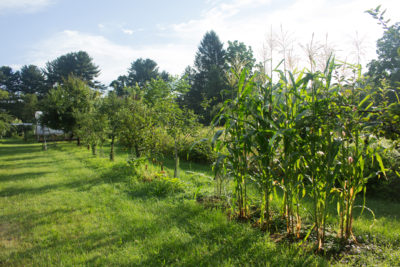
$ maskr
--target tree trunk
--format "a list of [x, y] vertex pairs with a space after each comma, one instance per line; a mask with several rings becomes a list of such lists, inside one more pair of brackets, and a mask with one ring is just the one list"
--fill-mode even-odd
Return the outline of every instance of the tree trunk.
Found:
[[111, 142], [110, 157], [110, 161], [114, 161], [114, 141], [115, 137], [116, 136], [112, 135]]
[[135, 144], [135, 148], [136, 158], [139, 158], [140, 156], [139, 148], [137, 144]]
[[179, 160], [178, 151], [176, 139], [174, 144], [175, 144], [174, 148], [175, 152], [175, 165], [174, 174], [174, 178], [178, 178], [179, 176]]
[[77, 146], [80, 146], [81, 144], [79, 136], [77, 139]]
[[46, 139], [46, 135], [43, 135], [43, 150], [47, 151], [47, 144]]
[[28, 140], [28, 129], [25, 128], [25, 125], [24, 128], [24, 141], [27, 142]]
[[97, 148], [96, 144], [92, 144], [92, 155], [97, 155]]

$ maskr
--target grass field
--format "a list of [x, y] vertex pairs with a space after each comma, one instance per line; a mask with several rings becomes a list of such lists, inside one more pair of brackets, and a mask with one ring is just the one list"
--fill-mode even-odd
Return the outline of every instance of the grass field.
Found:
[[[338, 263], [285, 242], [275, 243], [268, 235], [247, 223], [229, 221], [225, 213], [218, 209], [205, 208], [194, 199], [197, 194], [211, 194], [214, 188], [210, 179], [211, 171], [207, 166], [186, 163], [182, 164], [182, 179], [178, 182], [163, 183], [152, 181], [138, 181], [126, 166], [126, 153], [118, 151], [116, 161], [111, 164], [106, 157], [96, 159], [84, 148], [65, 142], [50, 146], [48, 151], [42, 151], [40, 144], [23, 142], [14, 139], [0, 141], [0, 265], [9, 266], [75, 266], [79, 265], [92, 266], [161, 266], [165, 265], [180, 266], [321, 266], [335, 264], [400, 265], [400, 204], [370, 199], [367, 205], [375, 211], [376, 221], [372, 226], [371, 216], [366, 212], [354, 222], [356, 234], [374, 246], [358, 255], [348, 255]], [[171, 162], [166, 161], [167, 172], [172, 173]], [[152, 170], [159, 167], [147, 166]]]

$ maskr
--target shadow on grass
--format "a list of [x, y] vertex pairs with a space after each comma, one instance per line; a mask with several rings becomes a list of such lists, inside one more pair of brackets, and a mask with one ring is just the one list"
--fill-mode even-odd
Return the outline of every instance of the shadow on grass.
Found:
[[0, 182], [19, 181], [21, 181], [31, 179], [36, 179], [41, 177], [47, 174], [49, 174], [49, 172], [25, 172], [23, 173], [16, 174], [10, 175], [0, 175]]
[[[31, 156], [13, 157], [9, 158], [1, 159], [1, 161], [6, 162], [13, 162], [28, 161], [33, 160], [38, 161], [42, 161], [40, 160], [47, 157], [45, 156], [40, 156], [34, 155], [36, 156]], [[40, 150], [35, 150], [37, 151], [31, 151], [33, 152], [37, 152]], [[12, 155], [15, 155], [17, 153], [12, 153]]]
[[[76, 238], [65, 238], [59, 232], [49, 232], [41, 242], [37, 242], [35, 246], [15, 253], [10, 257], [16, 259], [49, 261], [45, 256], [67, 251], [71, 258], [70, 264], [121, 266], [217, 266], [223, 265], [244, 266], [310, 266], [319, 261], [320, 265], [324, 265], [324, 261], [310, 254], [303, 253], [300, 249], [284, 245], [278, 245], [271, 243], [265, 235], [259, 231], [251, 229], [248, 225], [231, 222], [227, 222], [221, 214], [205, 210], [196, 203], [188, 201], [172, 203], [168, 201], [160, 203], [149, 199], [146, 203], [149, 207], [148, 212], [152, 214], [152, 218], [131, 217], [125, 213], [118, 213], [112, 224], [112, 230], [108, 231], [106, 229], [98, 230], [94, 228]], [[73, 210], [58, 209], [47, 213], [34, 213], [27, 215], [21, 214], [25, 221], [30, 220], [32, 226], [42, 223], [43, 218], [67, 214]], [[129, 260], [129, 254], [134, 252], [140, 254], [140, 260]], [[58, 264], [58, 257], [50, 258], [49, 264]], [[50, 218], [46, 222], [50, 224]]]
[[[0, 160], [3, 161], [9, 161], [18, 160], [20, 159], [19, 155], [34, 153], [41, 151], [41, 147], [28, 145], [23, 145], [25, 146], [9, 146], [11, 147], [6, 146], [2, 146], [0, 147]], [[34, 159], [38, 157], [32, 156], [28, 156], [24, 160]], [[8, 157], [6, 159], [1, 159], [1, 158], [6, 157]], [[11, 156], [13, 157], [9, 158]], [[20, 158], [25, 158], [23, 157], [22, 157]]]
[[[25, 194], [32, 195], [43, 194], [49, 192], [53, 190], [68, 189], [72, 189], [82, 191], [88, 190], [94, 186], [105, 184], [116, 183], [124, 181], [128, 179], [131, 172], [130, 168], [125, 164], [116, 164], [109, 169], [107, 169], [102, 172], [94, 178], [83, 177], [80, 179], [81, 177], [69, 182], [63, 182], [36, 187], [23, 187], [19, 185], [15, 186], [7, 187], [0, 191], [0, 197], [11, 197], [16, 195]], [[28, 172], [15, 175], [6, 175], [0, 176], [0, 181], [13, 181], [37, 178], [44, 175], [50, 174], [51, 172]], [[68, 172], [68, 168], [64, 171]], [[20, 166], [23, 167], [24, 163]]]

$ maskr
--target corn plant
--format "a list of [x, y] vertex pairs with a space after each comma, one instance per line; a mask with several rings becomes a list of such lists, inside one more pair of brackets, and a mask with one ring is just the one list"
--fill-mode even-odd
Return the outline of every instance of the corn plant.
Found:
[[[226, 169], [228, 166], [234, 181], [234, 200], [232, 203], [232, 214], [238, 213], [239, 218], [246, 218], [249, 213], [247, 195], [247, 188], [248, 170], [250, 162], [251, 142], [251, 135], [249, 131], [248, 126], [250, 115], [250, 109], [248, 108], [250, 104], [251, 94], [254, 88], [254, 84], [253, 80], [254, 76], [245, 82], [247, 72], [243, 71], [240, 76], [238, 83], [237, 99], [225, 101], [224, 105], [215, 123], [217, 124], [224, 120], [224, 129], [217, 132], [213, 139], [213, 143], [217, 142], [216, 147], [220, 152], [225, 148], [228, 153], [223, 156], [227, 164], [223, 165]], [[217, 138], [223, 134], [225, 135], [222, 141]]]
[[362, 208], [365, 209], [365, 201], [366, 185], [368, 181], [374, 174], [367, 176], [364, 172], [367, 161], [373, 162], [376, 159], [383, 174], [385, 174], [385, 169], [379, 153], [373, 149], [371, 145], [377, 141], [376, 138], [370, 135], [371, 117], [374, 116], [376, 110], [373, 105], [371, 94], [366, 94], [361, 83], [361, 69], [357, 66], [352, 66], [355, 75], [341, 87], [342, 95], [338, 102], [340, 108], [337, 116], [340, 120], [341, 131], [339, 134], [343, 141], [341, 145], [341, 174], [338, 180], [339, 187], [337, 189], [338, 194], [337, 209], [340, 220], [340, 225], [339, 236], [343, 239], [355, 238], [352, 232], [353, 211], [356, 198], [359, 193], [363, 192], [364, 200]]
[[270, 215], [270, 197], [273, 191], [276, 172], [274, 165], [274, 158], [279, 145], [278, 127], [275, 123], [276, 119], [274, 110], [275, 108], [274, 97], [273, 92], [275, 88], [272, 85], [271, 78], [266, 75], [266, 79], [270, 81], [270, 82], [264, 85], [258, 85], [256, 91], [248, 107], [251, 113], [251, 119], [248, 125], [250, 129], [252, 154], [251, 163], [251, 176], [262, 192], [260, 224], [261, 228], [270, 229], [271, 218]]
[[250, 179], [258, 185], [262, 194], [260, 224], [263, 229], [271, 230], [270, 199], [274, 190], [281, 187], [283, 194], [282, 214], [286, 221], [286, 232], [299, 238], [302, 226], [300, 214], [303, 198], [307, 195], [312, 200], [313, 206], [312, 210], [313, 224], [305, 238], [314, 230], [317, 238], [317, 247], [319, 251], [324, 249], [329, 204], [337, 198], [337, 205], [340, 218], [340, 237], [349, 238], [352, 234], [352, 222], [354, 203], [358, 193], [365, 192], [366, 184], [369, 178], [364, 175], [365, 162], [367, 158], [371, 161], [377, 160], [383, 174], [385, 170], [380, 157], [370, 146], [374, 139], [368, 135], [372, 106], [369, 102], [370, 96], [365, 96], [357, 79], [347, 80], [334, 76], [342, 65], [335, 63], [334, 58], [329, 58], [324, 71], [295, 73], [277, 70], [281, 76], [275, 85], [269, 76], [246, 78], [246, 70], [240, 75], [236, 99], [226, 101], [215, 123], [224, 123], [224, 129], [216, 132], [212, 142], [222, 156], [217, 160], [224, 163], [224, 173], [232, 175], [234, 182], [234, 200], [232, 204], [232, 213], [242, 218], [248, 217], [248, 209], [246, 185]]
[[[283, 214], [286, 219], [286, 229], [288, 234], [292, 234], [296, 233], [300, 237], [301, 221], [299, 210], [300, 200], [303, 195], [303, 176], [300, 169], [301, 149], [299, 133], [295, 126], [299, 115], [303, 112], [303, 99], [305, 88], [307, 84], [308, 78], [303, 78], [303, 73], [300, 73], [296, 80], [292, 72], [284, 73], [280, 71], [280, 77], [279, 86], [277, 89], [280, 100], [277, 104], [277, 110], [280, 115], [278, 120], [279, 124], [279, 129], [278, 133], [281, 138], [281, 150], [277, 161], [282, 174], [282, 178], [279, 184], [284, 193], [283, 198]], [[289, 75], [289, 81], [285, 78]]]

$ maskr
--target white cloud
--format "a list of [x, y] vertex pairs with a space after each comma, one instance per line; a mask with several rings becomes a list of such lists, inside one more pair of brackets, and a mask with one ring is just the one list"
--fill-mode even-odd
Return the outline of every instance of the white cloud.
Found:
[[31, 13], [36, 12], [48, 6], [54, 2], [53, 0], [1, 0], [0, 3], [0, 13], [3, 13], [9, 11], [17, 12], [22, 13]]
[[134, 29], [136, 30], [125, 28], [121, 28], [122, 32], [125, 34], [129, 35], [133, 35], [135, 33], [144, 31], [144, 29], [142, 28]]
[[122, 29], [122, 31], [124, 34], [131, 35], [135, 32], [134, 31], [129, 29]]
[[134, 47], [135, 48], [114, 43], [100, 35], [94, 35], [83, 33], [77, 31], [65, 30], [37, 44], [29, 53], [27, 61], [40, 66], [44, 67], [46, 62], [53, 60], [58, 57], [69, 52], [86, 51], [92, 57], [95, 64], [100, 65], [101, 73], [98, 79], [107, 85], [120, 75], [126, 74], [131, 62], [139, 58], [150, 58], [154, 60], [158, 63], [160, 70], [165, 70], [173, 74], [180, 74], [185, 67], [186, 60], [193, 57], [193, 52], [183, 44], [166, 44], [158, 46]]

